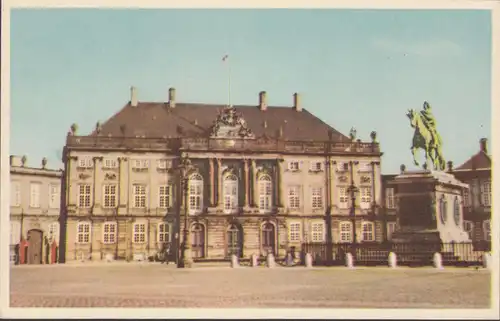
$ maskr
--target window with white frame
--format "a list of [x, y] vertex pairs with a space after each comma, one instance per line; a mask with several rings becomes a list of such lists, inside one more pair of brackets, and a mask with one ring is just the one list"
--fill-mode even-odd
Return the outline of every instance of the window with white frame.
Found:
[[21, 226], [20, 222], [16, 221], [11, 221], [10, 224], [10, 245], [18, 244], [20, 242], [21, 236], [21, 232], [20, 230]]
[[349, 195], [348, 194], [348, 188], [344, 186], [345, 187], [340, 187], [338, 188], [339, 202], [338, 207], [343, 209], [348, 208]]
[[172, 207], [171, 206], [171, 186], [169, 185], [161, 185], [163, 186], [159, 186], [159, 202], [158, 206], [163, 209]]
[[346, 222], [341, 222], [339, 223], [340, 239], [339, 241], [342, 243], [348, 243], [352, 242], [352, 226], [351, 222], [345, 221]]
[[344, 172], [348, 170], [348, 163], [346, 162], [337, 162], [336, 170], [339, 172]]
[[78, 207], [83, 208], [89, 208], [91, 205], [91, 188], [90, 184], [80, 184], [78, 187]]
[[293, 171], [298, 171], [300, 168], [300, 162], [298, 161], [289, 161], [288, 164], [288, 170]]
[[86, 222], [81, 222], [77, 224], [77, 235], [76, 242], [81, 244], [85, 244], [90, 242], [90, 223]]
[[111, 169], [113, 168], [117, 168], [118, 167], [118, 163], [116, 158], [105, 158], [103, 161], [104, 166], [102, 167]]
[[135, 184], [133, 185], [134, 203], [134, 207], [137, 208], [146, 208], [147, 201], [147, 197], [146, 192], [147, 189], [146, 185], [142, 184]]
[[295, 185], [293, 186], [289, 186], [288, 191], [288, 204], [290, 209], [299, 209], [300, 207], [300, 187], [299, 185]]
[[41, 184], [39, 183], [30, 183], [30, 207], [33, 208], [40, 208], [40, 200]]
[[116, 207], [117, 199], [117, 185], [115, 184], [107, 184], [103, 186], [103, 207], [106, 208], [112, 208]]
[[267, 212], [271, 211], [272, 207], [272, 184], [271, 179], [269, 175], [261, 175], [258, 182], [259, 188], [259, 207], [260, 211]]
[[470, 199], [470, 192], [468, 188], [464, 188], [466, 189], [463, 189], [463, 206], [465, 207], [469, 207], [471, 206]]
[[117, 223], [115, 222], [105, 222], [103, 225], [103, 243], [106, 244], [115, 244], [116, 242], [117, 227]]
[[491, 241], [491, 229], [490, 220], [487, 220], [483, 221], [483, 226], [484, 240], [489, 241]]
[[202, 211], [203, 201], [203, 179], [200, 174], [193, 174], [189, 180], [189, 211], [192, 213], [198, 213]]
[[374, 234], [375, 230], [375, 226], [373, 222], [363, 222], [362, 225], [362, 240], [364, 241], [371, 242], [375, 241], [375, 237]]
[[59, 242], [59, 235], [60, 227], [59, 222], [54, 222], [48, 225], [48, 238], [51, 245], [54, 241], [57, 243]]
[[144, 223], [135, 223], [133, 226], [133, 242], [136, 243], [145, 243], [146, 241], [146, 224]]
[[325, 226], [324, 222], [312, 222], [311, 225], [311, 241], [314, 242], [323, 242], [325, 238]]
[[49, 184], [49, 208], [59, 208], [60, 206], [60, 184]]
[[167, 243], [171, 242], [171, 224], [165, 223], [159, 223], [158, 226], [158, 242], [163, 243]]
[[387, 239], [390, 240], [392, 239], [392, 234], [395, 232], [396, 228], [396, 222], [388, 222], [387, 225]]
[[491, 181], [484, 181], [481, 185], [481, 193], [482, 205], [485, 206], [491, 206]]
[[372, 166], [371, 162], [360, 162], [358, 168], [359, 171], [362, 172], [368, 172], [372, 171]]
[[79, 157], [78, 160], [78, 168], [92, 168], [93, 166], [93, 161], [92, 157]]
[[288, 231], [289, 233], [289, 241], [292, 242], [300, 242], [301, 240], [301, 223], [299, 222], [293, 222], [289, 223]]
[[389, 209], [393, 209], [396, 207], [395, 200], [395, 193], [394, 188], [386, 188], [386, 196], [385, 194], [386, 200], [386, 207]]
[[366, 209], [366, 208], [370, 208], [372, 199], [371, 191], [371, 187], [361, 187], [360, 190], [360, 207]]
[[323, 171], [323, 162], [321, 161], [311, 161], [310, 164], [310, 171], [316, 172]]
[[224, 178], [223, 186], [224, 200], [224, 212], [233, 212], [237, 211], [238, 207], [238, 180], [236, 176], [232, 174], [228, 175]]
[[323, 191], [322, 187], [314, 187], [311, 189], [312, 203], [312, 208], [315, 209], [319, 209], [323, 208]]
[[463, 223], [463, 227], [464, 231], [468, 233], [470, 241], [474, 239], [474, 224], [472, 221], [464, 220]]
[[149, 168], [149, 160], [143, 159], [134, 159], [136, 160], [132, 160], [132, 168], [135, 169], [143, 170]]
[[157, 161], [157, 168], [160, 169], [167, 169], [168, 162], [167, 159], [161, 159]]
[[21, 205], [21, 186], [20, 182], [16, 181], [11, 181], [11, 188], [10, 192], [11, 198], [11, 202], [10, 206], [16, 206], [16, 207]]

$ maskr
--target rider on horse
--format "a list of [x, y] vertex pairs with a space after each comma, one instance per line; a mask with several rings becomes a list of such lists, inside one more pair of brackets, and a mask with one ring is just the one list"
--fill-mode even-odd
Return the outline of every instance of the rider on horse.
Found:
[[430, 147], [437, 147], [438, 143], [436, 127], [436, 121], [434, 115], [433, 117], [431, 106], [426, 102], [424, 102], [423, 106], [423, 110], [420, 112], [422, 117], [422, 120], [424, 124], [430, 133], [431, 134], [431, 138]]

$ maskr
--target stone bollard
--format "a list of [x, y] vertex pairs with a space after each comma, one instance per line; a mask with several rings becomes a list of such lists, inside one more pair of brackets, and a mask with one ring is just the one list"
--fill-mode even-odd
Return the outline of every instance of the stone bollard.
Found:
[[275, 266], [275, 259], [272, 253], [269, 253], [267, 256], [267, 267], [270, 268], [274, 268]]
[[231, 257], [231, 268], [238, 268], [239, 266], [239, 264], [237, 256], [233, 254]]
[[433, 258], [433, 264], [436, 269], [443, 269], [442, 261], [442, 257], [440, 253], [439, 252], [435, 252]]
[[487, 269], [491, 269], [492, 262], [491, 261], [491, 254], [489, 253], [484, 253], [482, 257], [482, 264], [483, 268]]
[[253, 267], [257, 267], [258, 265], [258, 256], [256, 254], [252, 254], [251, 259], [251, 266]]
[[390, 252], [388, 258], [388, 263], [390, 268], [396, 268], [397, 266], [397, 257], [396, 253], [392, 252]]
[[351, 253], [346, 253], [345, 258], [346, 263], [346, 267], [350, 268], [354, 268], [354, 264], [353, 257]]
[[113, 262], [114, 260], [114, 255], [110, 253], [106, 254], [105, 258], [106, 262]]
[[313, 264], [313, 262], [312, 255], [309, 253], [308, 252], [305, 256], [305, 267], [308, 268], [312, 268]]

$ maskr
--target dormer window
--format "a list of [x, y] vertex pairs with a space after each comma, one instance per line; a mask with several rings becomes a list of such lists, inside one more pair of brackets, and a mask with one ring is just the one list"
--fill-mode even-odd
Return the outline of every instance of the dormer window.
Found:
[[318, 172], [323, 171], [323, 162], [319, 161], [314, 161], [310, 163], [310, 171], [314, 172]]
[[299, 171], [300, 167], [299, 161], [291, 161], [289, 162], [288, 163], [288, 169], [291, 171]]

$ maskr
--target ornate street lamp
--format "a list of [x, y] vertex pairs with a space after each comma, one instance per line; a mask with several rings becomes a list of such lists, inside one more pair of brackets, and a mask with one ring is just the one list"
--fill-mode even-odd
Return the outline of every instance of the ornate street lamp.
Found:
[[[354, 184], [354, 165], [357, 165], [358, 161], [351, 161], [349, 162], [350, 170], [350, 178], [351, 182], [349, 187], [348, 188], [348, 192], [350, 193], [351, 199], [350, 217], [351, 219], [353, 231], [353, 237], [352, 244], [355, 245], [357, 241], [356, 228], [356, 220], [355, 216], [356, 202], [356, 196], [359, 191], [358, 187]], [[355, 247], [352, 247], [353, 251], [353, 256], [355, 253]]]
[[[192, 266], [192, 260], [189, 241], [187, 240], [188, 236], [188, 219], [189, 185], [189, 176], [194, 168], [189, 159], [187, 154], [183, 153], [181, 156], [181, 160], [178, 168], [180, 175], [181, 189], [182, 191], [181, 196], [181, 200], [184, 196], [184, 221], [183, 234], [181, 246], [181, 257], [177, 261], [177, 268], [188, 268]], [[180, 233], [180, 226], [181, 212], [179, 207], [178, 216], [178, 228]]]

